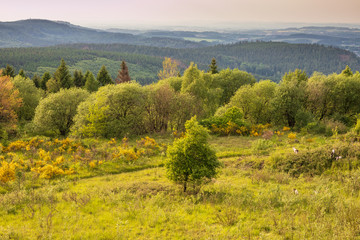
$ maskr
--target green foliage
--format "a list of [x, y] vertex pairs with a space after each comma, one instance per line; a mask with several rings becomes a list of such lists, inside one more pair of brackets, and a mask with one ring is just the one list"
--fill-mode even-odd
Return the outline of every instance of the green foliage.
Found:
[[18, 119], [20, 120], [24, 120], [28, 121], [33, 119], [35, 113], [35, 109], [37, 106], [40, 100], [41, 96], [41, 92], [35, 85], [33, 81], [27, 78], [25, 78], [19, 75], [18, 75], [14, 78], [13, 83], [15, 88], [19, 90], [19, 96], [22, 100], [22, 105], [17, 111]]
[[10, 65], [8, 63], [4, 69], [2, 69], [1, 76], [6, 76], [15, 77], [15, 71], [13, 67]]
[[99, 85], [104, 86], [108, 84], [113, 84], [113, 82], [110, 75], [109, 74], [105, 66], [106, 65], [102, 65], [102, 66], [97, 75], [97, 81], [101, 84]]
[[348, 77], [353, 76], [353, 73], [348, 65], [347, 65], [345, 69], [341, 72], [341, 74], [347, 76]]
[[277, 118], [277, 123], [284, 123], [290, 127], [294, 127], [296, 123], [296, 116], [303, 106], [305, 99], [305, 89], [307, 78], [307, 76], [305, 72], [298, 69], [293, 72], [290, 72], [284, 75], [283, 79], [279, 86], [276, 90], [275, 95], [273, 102], [274, 112]]
[[94, 92], [97, 91], [100, 85], [101, 84], [97, 81], [92, 73], [88, 71], [89, 72], [86, 72], [85, 76], [86, 76], [85, 80], [85, 84], [84, 88], [90, 92]]
[[209, 68], [208, 72], [212, 74], [214, 74], [219, 73], [217, 65], [216, 60], [215, 58], [212, 58], [211, 63], [209, 66]]
[[175, 182], [183, 185], [183, 191], [186, 192], [188, 183], [193, 183], [195, 186], [210, 180], [217, 175], [217, 169], [220, 165], [220, 163], [217, 159], [215, 152], [210, 147], [207, 142], [208, 138], [208, 134], [205, 128], [198, 124], [196, 117], [194, 117], [185, 123], [186, 132], [183, 138], [176, 139], [172, 145], [168, 147], [167, 156], [168, 154], [168, 160], [166, 164], [169, 179]]
[[[330, 169], [352, 170], [359, 167], [360, 163], [357, 156], [360, 156], [360, 146], [358, 143], [350, 145], [346, 143], [340, 143], [336, 145], [324, 145], [320, 147], [312, 149], [306, 150], [299, 150], [298, 154], [293, 153], [283, 154], [282, 155], [276, 154], [272, 155], [270, 161], [270, 166], [278, 171], [283, 171], [289, 173], [290, 175], [298, 177], [302, 174], [313, 176], [316, 175], [320, 175], [326, 171]], [[335, 151], [335, 155], [330, 154], [333, 148]], [[337, 159], [335, 158], [341, 155], [341, 158]]]
[[184, 75], [182, 79], [181, 93], [187, 93], [195, 97], [199, 104], [203, 110], [203, 112], [198, 114], [202, 117], [213, 115], [219, 105], [219, 102], [221, 95], [222, 90], [218, 88], [212, 88], [208, 82], [212, 80], [212, 76], [204, 74], [204, 72], [200, 71], [194, 63], [191, 63], [189, 67], [185, 70]]
[[250, 84], [254, 84], [256, 81], [254, 77], [250, 74], [246, 72], [238, 70], [240, 69], [236, 69], [230, 70], [228, 67], [227, 69], [222, 70], [218, 73], [220, 74], [215, 74], [212, 83], [212, 88], [219, 88], [223, 90], [220, 101], [220, 105], [226, 104], [228, 103], [230, 99], [240, 87], [246, 85]]
[[32, 79], [32, 80], [34, 83], [36, 88], [40, 88], [41, 86], [41, 80], [40, 76], [39, 76], [36, 74], [35, 74]]
[[53, 78], [52, 78], [48, 80], [47, 79], [46, 85], [47, 93], [54, 93], [58, 92], [61, 88], [61, 87], [60, 83]]
[[54, 79], [60, 86], [60, 88], [67, 88], [67, 89], [73, 86], [73, 82], [72, 81], [71, 76], [64, 60], [62, 58], [59, 66], [55, 72], [54, 75]]
[[125, 83], [127, 84], [111, 85], [107, 85], [102, 87], [89, 98], [79, 106], [78, 113], [75, 118], [75, 122], [73, 130], [76, 135], [84, 136], [122, 137], [129, 134], [138, 134], [143, 132], [144, 104], [146, 97], [145, 91], [138, 83]]
[[75, 87], [83, 87], [85, 84], [86, 79], [85, 78], [83, 75], [81, 70], [75, 70], [73, 74], [73, 78], [72, 80], [73, 82]]
[[208, 129], [215, 133], [217, 133], [223, 135], [230, 135], [239, 134], [240, 131], [244, 132], [244, 134], [248, 135], [248, 127], [247, 129], [248, 124], [245, 121], [241, 112], [239, 108], [235, 107], [230, 107], [232, 108], [229, 108], [221, 115], [214, 116], [207, 119], [205, 119], [200, 122], [202, 126], [204, 126]]
[[46, 88], [48, 80], [52, 79], [51, 78], [51, 74], [49, 72], [45, 72], [42, 76], [40, 86], [42, 89], [46, 91], [47, 90], [47, 86]]
[[35, 116], [33, 122], [37, 130], [38, 131], [43, 132], [50, 131], [64, 136], [68, 134], [73, 123], [73, 119], [77, 111], [77, 106], [87, 98], [89, 94], [86, 90], [79, 89], [75, 88], [72, 88], [67, 90], [63, 89], [56, 93], [50, 94], [45, 98], [41, 99], [40, 102], [35, 111]]
[[277, 84], [268, 80], [264, 80], [252, 85], [244, 85], [237, 90], [235, 94], [231, 99], [229, 105], [238, 107], [244, 115], [245, 119], [255, 124], [260, 124], [270, 123], [273, 118], [273, 108], [271, 104], [274, 97]]

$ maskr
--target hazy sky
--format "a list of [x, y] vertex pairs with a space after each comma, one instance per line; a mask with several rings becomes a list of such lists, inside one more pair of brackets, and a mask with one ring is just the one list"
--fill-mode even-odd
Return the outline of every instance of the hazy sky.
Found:
[[161, 25], [202, 25], [229, 22], [243, 23], [254, 22], [266, 23], [271, 22], [332, 23], [360, 23], [360, 0], [100, 0], [96, 1], [90, 0], [11, 0], [1, 4], [0, 21], [11, 21], [23, 19], [36, 18], [55, 20], [62, 20], [84, 26], [106, 26], [117, 27], [137, 24], [148, 25], [152, 24]]

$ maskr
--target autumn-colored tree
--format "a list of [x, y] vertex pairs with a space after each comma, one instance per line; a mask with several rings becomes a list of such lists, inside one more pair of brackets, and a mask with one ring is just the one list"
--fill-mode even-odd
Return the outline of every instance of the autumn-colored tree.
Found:
[[19, 96], [19, 91], [15, 89], [10, 77], [11, 76], [4, 76], [0, 77], [0, 127], [3, 126], [10, 124], [16, 123], [17, 119], [17, 117], [16, 110], [21, 106], [22, 100]]
[[179, 63], [175, 60], [173, 60], [170, 58], [165, 57], [165, 58], [162, 64], [163, 66], [163, 70], [160, 70], [158, 74], [158, 76], [160, 80], [178, 76], [180, 72], [179, 71], [178, 67]]
[[126, 82], [130, 82], [131, 80], [129, 73], [128, 68], [125, 61], [122, 61], [121, 65], [121, 69], [119, 71], [116, 79], [115, 80], [116, 84], [124, 83]]

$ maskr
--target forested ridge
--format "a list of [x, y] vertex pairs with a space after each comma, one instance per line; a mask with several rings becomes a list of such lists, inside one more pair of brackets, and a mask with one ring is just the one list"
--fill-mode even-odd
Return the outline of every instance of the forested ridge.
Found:
[[142, 84], [146, 84], [157, 81], [156, 73], [161, 69], [161, 62], [164, 57], [170, 57], [179, 61], [181, 71], [184, 71], [191, 61], [197, 63], [200, 69], [206, 70], [212, 57], [216, 58], [219, 68], [237, 68], [253, 74], [258, 79], [269, 79], [278, 82], [283, 74], [290, 70], [303, 69], [310, 75], [315, 71], [329, 74], [334, 72], [338, 73], [347, 65], [354, 70], [359, 70], [360, 60], [355, 54], [342, 49], [311, 44], [293, 44], [273, 42], [240, 42], [235, 44], [219, 45], [210, 47], [189, 49], [163, 48], [122, 44], [78, 44], [41, 48], [20, 48], [0, 49], [0, 62], [4, 68], [6, 63], [12, 65], [17, 69], [24, 69], [31, 76], [36, 73], [40, 75], [47, 71], [54, 71], [59, 59], [64, 58], [69, 65], [71, 70], [78, 69], [84, 71], [89, 70], [95, 74], [102, 65], [106, 65], [112, 77], [115, 78], [119, 61], [126, 60], [135, 79]]

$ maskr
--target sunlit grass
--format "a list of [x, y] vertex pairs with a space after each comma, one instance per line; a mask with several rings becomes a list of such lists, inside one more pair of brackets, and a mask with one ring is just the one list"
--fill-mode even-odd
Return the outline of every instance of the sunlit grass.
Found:
[[[212, 137], [211, 144], [216, 150], [223, 166], [217, 178], [201, 188], [197, 195], [190, 190], [186, 195], [182, 191], [181, 186], [175, 185], [166, 178], [166, 168], [156, 164], [164, 161], [163, 157], [153, 158], [149, 163], [155, 166], [144, 169], [135, 167], [130, 171], [117, 174], [107, 174], [116, 164], [102, 165], [103, 176], [90, 176], [80, 175], [71, 179], [67, 177], [49, 180], [35, 189], [22, 187], [0, 195], [0, 239], [191, 239], [357, 239], [360, 235], [360, 196], [360, 170], [352, 170], [330, 169], [320, 176], [301, 175], [296, 178], [287, 173], [268, 168], [273, 154], [296, 154], [292, 152], [293, 145], [301, 151], [316, 148], [325, 144], [338, 144], [336, 140], [316, 137], [310, 142], [297, 136], [297, 142], [284, 137], [271, 139], [273, 148], [253, 148], [260, 138], [248, 137]], [[172, 141], [165, 137], [162, 142]], [[130, 144], [135, 140], [129, 139]]]

